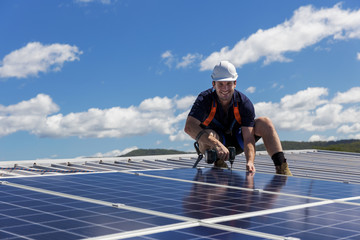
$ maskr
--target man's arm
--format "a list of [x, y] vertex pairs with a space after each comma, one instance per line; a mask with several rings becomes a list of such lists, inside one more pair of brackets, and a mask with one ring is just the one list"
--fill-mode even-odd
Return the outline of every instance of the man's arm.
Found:
[[[189, 117], [187, 118], [184, 130], [188, 135], [194, 139], [195, 139], [198, 134], [203, 130], [200, 126], [201, 122], [197, 119], [191, 116], [187, 116]], [[204, 136], [206, 134], [205, 132]]]
[[200, 147], [200, 151], [204, 153], [206, 149], [215, 149], [217, 153], [218, 158], [222, 160], [228, 160], [229, 156], [229, 152], [227, 148], [221, 143], [215, 135], [213, 131], [209, 130], [204, 130], [204, 129], [200, 127], [201, 122], [197, 119], [189, 115], [186, 121], [186, 122], [184, 131], [190, 136], [194, 139], [196, 139], [196, 138], [201, 131], [205, 131], [204, 132], [198, 140]]
[[244, 142], [244, 151], [247, 163], [246, 166], [247, 171], [251, 172], [255, 172], [256, 170], [254, 165], [255, 155], [255, 143], [254, 128], [252, 127], [242, 127], [242, 131]]

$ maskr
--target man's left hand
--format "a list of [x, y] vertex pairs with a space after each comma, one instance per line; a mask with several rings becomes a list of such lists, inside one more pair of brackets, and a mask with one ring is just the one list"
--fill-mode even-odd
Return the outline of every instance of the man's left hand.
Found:
[[256, 172], [256, 171], [255, 167], [253, 163], [247, 163], [246, 166], [246, 170], [249, 172], [254, 172], [252, 173]]

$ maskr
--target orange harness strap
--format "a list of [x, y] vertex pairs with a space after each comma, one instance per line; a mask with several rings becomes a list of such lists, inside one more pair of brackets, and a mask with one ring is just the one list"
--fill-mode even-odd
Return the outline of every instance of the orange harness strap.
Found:
[[241, 126], [241, 116], [239, 112], [239, 109], [237, 105], [237, 102], [234, 102], [233, 106], [234, 114], [236, 120]]
[[[217, 102], [215, 101], [213, 101], [211, 111], [208, 117], [202, 122], [202, 126], [203, 125], [207, 127], [212, 121], [214, 119], [217, 107]], [[241, 125], [241, 115], [240, 115], [238, 106], [237, 102], [234, 102], [233, 109], [235, 118], [237, 122]]]
[[214, 117], [216, 112], [217, 106], [217, 102], [215, 101], [213, 101], [211, 111], [209, 115], [206, 120], [201, 123], [205, 126], [208, 126], [210, 124]]

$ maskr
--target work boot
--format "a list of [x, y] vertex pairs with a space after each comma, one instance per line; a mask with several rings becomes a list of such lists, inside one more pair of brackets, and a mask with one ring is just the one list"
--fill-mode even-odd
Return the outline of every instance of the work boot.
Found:
[[280, 174], [285, 175], [292, 176], [292, 174], [288, 166], [287, 162], [282, 163], [281, 165], [277, 166], [275, 166], [276, 170], [276, 174]]
[[215, 160], [214, 166], [220, 168], [224, 168], [228, 169], [228, 165], [224, 162], [226, 161], [221, 160], [217, 160], [216, 162]]

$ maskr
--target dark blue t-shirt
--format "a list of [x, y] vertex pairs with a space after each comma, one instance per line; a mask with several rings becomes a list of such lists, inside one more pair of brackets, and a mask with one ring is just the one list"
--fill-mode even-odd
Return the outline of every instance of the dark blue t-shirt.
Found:
[[[241, 126], [250, 127], [254, 127], [255, 121], [255, 112], [254, 107], [251, 101], [242, 93], [236, 90], [235, 91], [227, 113], [223, 109], [218, 99], [216, 92], [212, 88], [207, 90], [200, 93], [195, 101], [189, 114], [191, 116], [197, 119], [202, 122], [209, 116], [211, 109], [213, 100], [217, 101], [217, 106], [216, 113], [214, 118], [227, 130], [231, 128], [235, 118], [234, 114], [233, 105], [234, 101], [238, 102], [239, 111], [241, 118]], [[212, 121], [208, 127], [216, 129], [220, 128]], [[233, 127], [233, 131], [239, 129], [240, 125], [236, 122], [235, 126]]]

